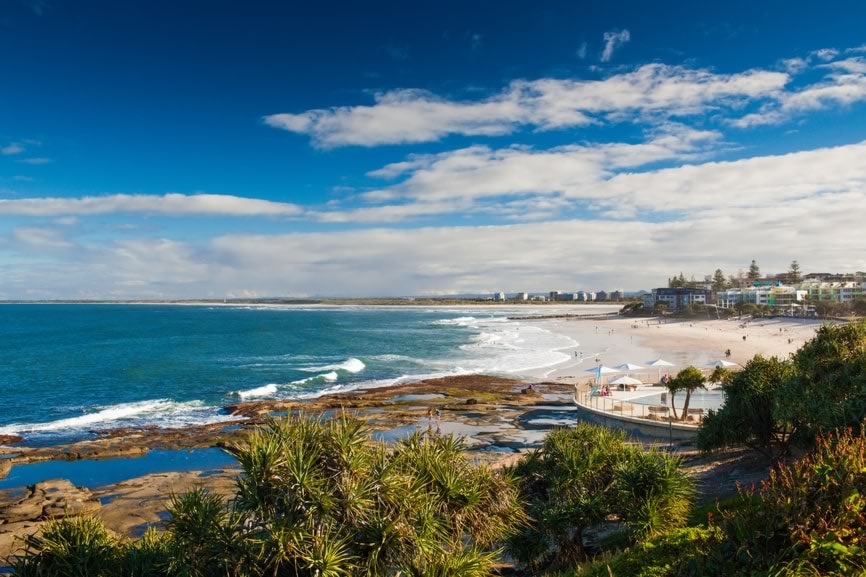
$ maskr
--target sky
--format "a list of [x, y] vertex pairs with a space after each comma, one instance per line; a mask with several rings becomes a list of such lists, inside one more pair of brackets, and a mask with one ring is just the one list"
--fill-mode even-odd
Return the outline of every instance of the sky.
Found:
[[343, 2], [0, 0], [0, 299], [102, 299], [297, 296], [389, 296], [528, 291], [649, 289], [680, 272], [700, 278], [718, 268], [732, 275], [755, 259], [764, 272], [782, 272], [796, 258], [804, 271], [866, 271], [866, 2], [730, 1], [724, 3], [617, 1], [520, 2], [498, 1]]

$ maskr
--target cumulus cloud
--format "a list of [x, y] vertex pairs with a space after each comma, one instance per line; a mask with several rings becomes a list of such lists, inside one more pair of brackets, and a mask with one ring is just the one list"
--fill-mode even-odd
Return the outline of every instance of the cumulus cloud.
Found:
[[768, 98], [781, 91], [789, 80], [789, 74], [777, 71], [751, 70], [734, 74], [718, 74], [707, 70], [657, 64], [648, 64], [629, 72], [612, 75], [600, 80], [551, 79], [516, 80], [499, 93], [481, 100], [449, 100], [421, 90], [403, 89], [376, 94], [374, 105], [346, 106], [295, 113], [280, 113], [264, 117], [264, 122], [270, 126], [310, 136], [316, 146], [328, 148], [349, 145], [372, 146], [387, 144], [429, 142], [454, 134], [474, 136], [494, 136], [508, 134], [521, 127], [536, 127], [539, 131], [630, 120], [657, 123], [673, 118], [699, 115], [711, 109], [737, 110], [746, 102]]
[[[320, 220], [342, 222], [389, 222], [446, 213], [489, 213], [507, 215], [533, 214], [550, 218], [575, 207], [620, 219], [644, 214], [716, 210], [720, 204], [732, 208], [771, 208], [780, 203], [820, 195], [866, 190], [866, 143], [722, 162], [699, 162], [720, 143], [721, 134], [674, 125], [660, 131], [642, 144], [571, 145], [547, 150], [524, 148], [494, 149], [478, 146], [432, 155], [419, 155], [372, 173], [398, 180], [389, 186], [368, 192], [363, 196], [374, 206], [316, 214]], [[650, 168], [663, 161], [675, 161], [679, 167]]]
[[139, 195], [121, 194], [73, 198], [63, 197], [0, 199], [0, 215], [41, 216], [54, 216], [91, 215], [117, 213], [146, 213], [176, 216], [185, 215], [269, 216], [297, 216], [304, 212], [302, 208], [294, 204], [227, 195], [203, 194], [188, 195], [172, 193], [163, 195]]
[[600, 59], [603, 62], [609, 62], [613, 56], [616, 49], [620, 46], [630, 41], [631, 38], [629, 30], [625, 29], [619, 31], [610, 31], [604, 33], [603, 38], [605, 44]]

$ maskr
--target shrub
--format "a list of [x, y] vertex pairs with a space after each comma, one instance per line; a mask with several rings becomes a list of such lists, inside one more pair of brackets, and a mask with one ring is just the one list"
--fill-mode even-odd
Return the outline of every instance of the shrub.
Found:
[[24, 542], [25, 554], [13, 561], [13, 568], [17, 577], [113, 577], [120, 574], [123, 547], [116, 537], [108, 532], [101, 520], [88, 516], [83, 516], [52, 521], [45, 524], [40, 535], [32, 535], [25, 538]]
[[98, 520], [87, 518], [49, 523], [42, 537], [28, 539], [27, 555], [14, 565], [18, 575], [26, 577], [241, 577], [267, 575], [306, 577], [378, 576], [399, 574], [462, 577], [478, 577], [492, 573], [499, 546], [525, 519], [513, 478], [467, 462], [462, 442], [451, 437], [415, 434], [389, 450], [372, 441], [365, 422], [343, 415], [327, 421], [303, 417], [273, 421], [230, 450], [242, 466], [235, 497], [230, 503], [201, 489], [172, 498], [165, 535], [147, 532], [142, 540], [129, 544], [116, 540]]
[[657, 451], [643, 453], [640, 449], [626, 445], [624, 433], [580, 422], [575, 428], [553, 430], [549, 433], [541, 449], [528, 455], [514, 467], [513, 472], [520, 482], [521, 494], [532, 522], [510, 541], [509, 550], [516, 560], [533, 570], [569, 567], [588, 559], [583, 541], [586, 530], [610, 519], [618, 519], [624, 523], [633, 538], [637, 538], [675, 527], [685, 521], [692, 494], [692, 483], [679, 468], [679, 460]]
[[796, 372], [787, 382], [779, 397], [779, 412], [786, 421], [798, 424], [802, 442], [811, 442], [817, 434], [851, 426], [859, 426], [866, 415], [866, 323], [861, 322], [842, 325], [823, 325], [814, 338], [802, 346], [792, 358]]
[[615, 465], [612, 487], [613, 509], [624, 523], [631, 537], [636, 541], [651, 537], [671, 528], [683, 525], [687, 519], [694, 496], [694, 484], [682, 471], [680, 458], [655, 450], [644, 451], [632, 449], [624, 460]]
[[606, 559], [595, 561], [576, 571], [575, 577], [686, 577], [719, 574], [711, 553], [719, 548], [724, 541], [724, 532], [717, 527], [691, 528], [677, 529], [644, 542], [630, 549]]
[[866, 569], [866, 438], [862, 432], [856, 434], [846, 431], [836, 438], [831, 435], [817, 439], [815, 450], [799, 461], [772, 471], [769, 477], [756, 491], [743, 491], [744, 506], [737, 511], [724, 514], [725, 526], [732, 544], [735, 557], [741, 564], [760, 569], [765, 567], [787, 574], [797, 571], [828, 575], [861, 575]]
[[778, 409], [780, 393], [785, 382], [793, 376], [795, 369], [790, 361], [756, 356], [746, 364], [742, 371], [734, 373], [724, 385], [725, 403], [718, 411], [710, 411], [702, 422], [697, 439], [699, 449], [706, 451], [733, 445], [746, 445], [770, 457], [787, 452], [790, 436], [794, 429], [790, 422], [781, 418]]

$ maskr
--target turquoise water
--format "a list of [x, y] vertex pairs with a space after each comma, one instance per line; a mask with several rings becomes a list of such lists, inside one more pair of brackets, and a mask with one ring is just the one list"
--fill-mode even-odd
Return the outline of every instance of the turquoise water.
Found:
[[152, 425], [176, 427], [228, 419], [221, 407], [242, 400], [316, 396], [328, 391], [349, 390], [358, 386], [388, 384], [402, 378], [466, 372], [512, 373], [520, 369], [556, 363], [569, 356], [552, 351], [569, 343], [550, 333], [506, 321], [501, 310], [494, 319], [489, 311], [350, 308], [339, 309], [146, 305], [70, 305], [0, 304], [0, 434], [21, 434], [31, 444], [48, 444], [88, 437], [105, 428]]
[[117, 458], [101, 460], [51, 461], [19, 465], [14, 465], [6, 477], [0, 481], [0, 490], [26, 486], [49, 479], [67, 479], [77, 486], [92, 488], [121, 482], [147, 474], [181, 471], [194, 471], [234, 467], [238, 462], [222, 450], [213, 448], [182, 450], [153, 450], [140, 457], [130, 458]]
[[[708, 390], [706, 391], [697, 391], [693, 392], [690, 398], [690, 408], [694, 409], [698, 408], [718, 410], [724, 403], [724, 393], [720, 390]], [[646, 397], [642, 397], [629, 401], [635, 404], [652, 405], [670, 405], [670, 396], [666, 393]], [[682, 408], [685, 398], [685, 393], [678, 393], [674, 398], [675, 405], [677, 409]]]
[[436, 322], [459, 316], [457, 312], [364, 309], [314, 310], [187, 306], [115, 305], [15, 305], [0, 305], [0, 434], [20, 433], [32, 441], [59, 441], [88, 435], [92, 430], [123, 425], [150, 424], [176, 426], [222, 419], [219, 408], [228, 403], [259, 398], [319, 395], [323, 390], [339, 390], [369, 382], [450, 370], [465, 352], [458, 348], [471, 340], [476, 331]]

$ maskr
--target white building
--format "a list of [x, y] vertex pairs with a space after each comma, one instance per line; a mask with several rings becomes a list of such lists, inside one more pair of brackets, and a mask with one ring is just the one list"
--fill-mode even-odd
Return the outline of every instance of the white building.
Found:
[[751, 304], [765, 306], [779, 307], [803, 303], [808, 295], [807, 290], [801, 290], [791, 286], [760, 286], [738, 289], [731, 289], [718, 292], [716, 297], [718, 306], [725, 308], [733, 308], [740, 304]]
[[493, 295], [493, 300], [499, 302], [503, 302], [507, 299], [504, 292], [498, 292]]
[[814, 280], [807, 280], [800, 285], [800, 289], [807, 292], [809, 301], [813, 303], [820, 302], [850, 303], [855, 300], [866, 295], [866, 282], [848, 281], [830, 282]]
[[515, 296], [515, 300], [520, 301], [526, 301], [530, 298], [529, 297], [528, 293], [524, 292], [518, 292]]

